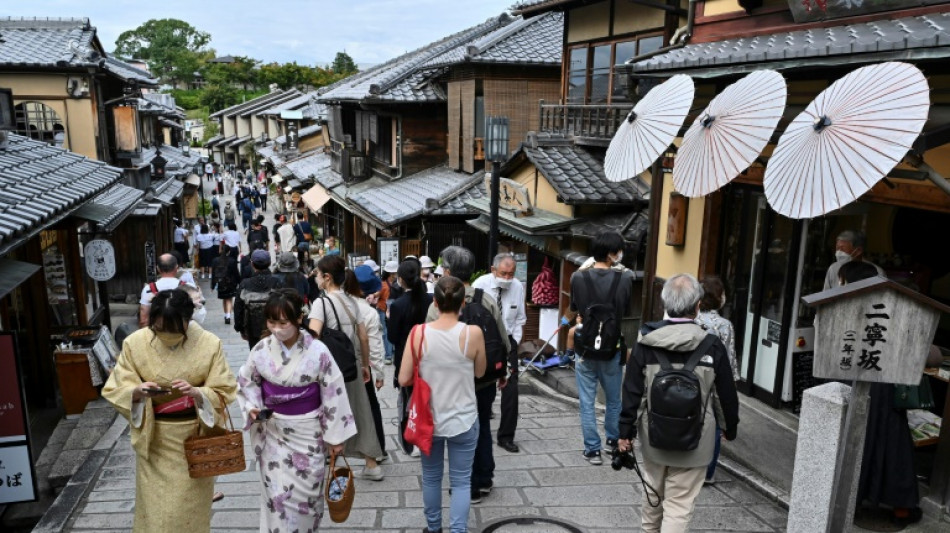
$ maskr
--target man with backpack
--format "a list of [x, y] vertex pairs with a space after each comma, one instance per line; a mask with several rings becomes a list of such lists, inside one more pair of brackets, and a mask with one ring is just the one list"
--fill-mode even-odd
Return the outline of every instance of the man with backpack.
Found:
[[240, 207], [242, 215], [242, 221], [245, 231], [251, 226], [251, 222], [254, 216], [255, 210], [253, 202], [250, 197], [246, 196], [241, 201]]
[[[665, 310], [665, 320], [643, 325], [627, 368], [623, 388], [623, 407], [620, 419], [619, 453], [632, 451], [632, 440], [640, 435], [643, 480], [649, 486], [645, 491], [645, 503], [641, 506], [642, 532], [682, 532], [688, 529], [696, 498], [702, 488], [707, 467], [713, 455], [718, 421], [725, 439], [730, 441], [736, 438], [738, 421], [738, 400], [730, 362], [725, 348], [716, 334], [709, 334], [694, 322], [703, 294], [703, 288], [694, 276], [679, 273], [664, 284], [661, 295]], [[661, 503], [654, 507], [647, 498], [658, 498]]]
[[570, 279], [571, 291], [570, 311], [581, 314], [583, 325], [576, 328], [575, 348], [578, 358], [574, 366], [580, 406], [580, 418], [584, 444], [584, 457], [593, 465], [603, 465], [601, 437], [598, 430], [594, 407], [598, 384], [603, 388], [606, 406], [604, 425], [607, 453], [615, 452], [618, 438], [618, 423], [621, 401], [622, 366], [626, 359], [626, 344], [621, 333], [621, 320], [630, 303], [633, 286], [633, 273], [622, 268], [624, 241], [622, 236], [618, 231], [605, 230], [595, 236], [591, 244], [592, 267], [574, 273]]
[[[476, 378], [475, 390], [480, 431], [473, 461], [473, 470], [471, 478], [471, 503], [476, 504], [493, 489], [493, 475], [495, 467], [490, 426], [492, 407], [496, 394], [496, 388], [504, 389], [507, 385], [508, 358], [511, 348], [505, 325], [494, 298], [480, 289], [473, 287], [467, 280], [471, 279], [475, 268], [475, 257], [470, 250], [457, 246], [450, 246], [443, 250], [440, 256], [445, 276], [453, 276], [463, 281], [465, 288], [465, 300], [459, 320], [470, 325], [477, 325], [482, 329], [486, 348], [486, 371], [482, 378]], [[434, 304], [429, 309], [426, 321], [431, 322], [438, 318], [438, 312]]]
[[518, 405], [518, 366], [517, 347], [523, 338], [523, 328], [527, 320], [525, 305], [525, 290], [521, 282], [515, 278], [516, 263], [511, 253], [500, 253], [494, 257], [491, 272], [476, 279], [472, 286], [492, 296], [499, 305], [499, 309], [511, 349], [508, 356], [508, 364], [510, 371], [507, 385], [501, 392], [501, 416], [497, 433], [497, 444], [512, 454], [520, 451], [514, 439], [519, 414]]
[[178, 278], [179, 268], [179, 263], [177, 258], [170, 253], [160, 255], [156, 264], [159, 276], [156, 280], [145, 284], [141, 293], [140, 298], [139, 318], [138, 322], [140, 327], [145, 327], [148, 325], [151, 302], [155, 295], [162, 290], [170, 290], [186, 284], [186, 282]]
[[234, 327], [248, 343], [252, 350], [261, 338], [262, 333], [266, 328], [266, 321], [264, 313], [264, 308], [272, 290], [280, 287], [279, 280], [273, 277], [269, 269], [271, 262], [270, 254], [265, 250], [255, 250], [251, 255], [251, 265], [254, 273], [249, 278], [242, 280], [237, 289], [237, 296], [234, 303]]

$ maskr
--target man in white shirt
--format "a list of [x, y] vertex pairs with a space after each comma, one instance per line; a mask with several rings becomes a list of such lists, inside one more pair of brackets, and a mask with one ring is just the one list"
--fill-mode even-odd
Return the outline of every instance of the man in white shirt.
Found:
[[856, 262], [863, 261], [873, 266], [877, 271], [879, 276], [886, 277], [882, 268], [864, 259], [864, 254], [866, 243], [866, 237], [862, 231], [847, 230], [837, 236], [835, 248], [835, 262], [831, 264], [826, 273], [823, 290], [827, 290], [839, 286], [838, 272], [842, 265], [850, 261]]
[[278, 228], [277, 232], [279, 239], [280, 252], [292, 252], [296, 251], [296, 247], [297, 241], [294, 229], [285, 215], [281, 215], [279, 219], [281, 226]]
[[523, 284], [515, 278], [516, 263], [512, 254], [503, 253], [495, 256], [490, 273], [480, 277], [471, 285], [477, 289], [481, 289], [496, 300], [509, 337], [510, 345], [509, 363], [511, 371], [508, 384], [502, 389], [501, 406], [501, 417], [497, 434], [497, 444], [513, 454], [520, 450], [514, 440], [518, 416], [518, 372], [517, 347], [521, 342], [526, 321], [525, 300], [525, 292]]
[[213, 181], [214, 173], [214, 168], [213, 163], [209, 162], [207, 163], [206, 163], [204, 168], [206, 177], [208, 181]]
[[188, 231], [177, 217], [172, 220], [176, 224], [173, 240], [173, 245], [176, 251], [180, 253], [183, 258], [187, 261], [189, 249], [188, 239], [189, 235]]
[[157, 261], [157, 267], [159, 274], [159, 278], [154, 282], [145, 284], [141, 293], [140, 301], [139, 320], [139, 327], [146, 327], [148, 323], [151, 302], [156, 293], [165, 290], [170, 290], [186, 284], [185, 280], [180, 280], [177, 276], [179, 267], [178, 260], [171, 253], [167, 253], [160, 256]]

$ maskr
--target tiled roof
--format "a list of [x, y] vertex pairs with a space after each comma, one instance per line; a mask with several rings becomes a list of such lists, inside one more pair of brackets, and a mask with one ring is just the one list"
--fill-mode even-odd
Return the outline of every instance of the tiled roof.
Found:
[[75, 153], [15, 134], [9, 134], [9, 146], [0, 151], [0, 255], [4, 254], [17, 244], [20, 237], [24, 240], [34, 232], [42, 229], [78, 208], [82, 203], [121, 179], [121, 170], [87, 158]]
[[758, 68], [769, 68], [770, 64], [814, 58], [806, 64], [813, 65], [815, 61], [854, 61], [853, 57], [839, 57], [873, 53], [902, 52], [911, 54], [922, 49], [943, 47], [942, 58], [950, 54], [950, 13], [935, 13], [926, 15], [889, 20], [881, 19], [870, 22], [730, 39], [715, 42], [691, 44], [630, 65], [634, 72], [664, 71], [699, 68], [710, 69], [740, 64], [754, 64]]
[[[304, 127], [298, 130], [298, 138], [302, 139], [318, 133], [322, 130], [322, 125], [318, 123]], [[281, 135], [276, 138], [275, 142], [282, 145], [286, 144], [286, 135]]]
[[180, 112], [172, 95], [163, 93], [145, 93], [138, 100], [138, 108], [140, 113], [147, 113], [184, 118], [184, 114]]
[[235, 137], [228, 142], [222, 142], [221, 145], [230, 148], [234, 148], [250, 140], [252, 136], [248, 135], [239, 137]]
[[161, 148], [162, 155], [169, 161], [174, 161], [180, 164], [182, 168], [186, 169], [190, 173], [201, 158], [201, 154], [196, 151], [190, 150], [187, 155], [183, 152], [181, 148], [169, 145], [163, 145]]
[[[521, 153], [541, 172], [566, 204], [595, 204], [634, 203], [643, 201], [648, 190], [636, 185], [633, 180], [617, 183], [606, 180], [602, 162], [583, 149], [569, 144], [539, 145], [533, 146], [525, 143], [510, 161], [511, 165]], [[508, 163], [502, 170], [502, 176], [509, 167]]]
[[261, 155], [261, 157], [268, 160], [276, 167], [281, 166], [285, 161], [280, 152], [275, 151], [275, 143], [272, 142], [265, 145], [262, 145], [256, 148], [256, 152]]
[[296, 97], [262, 111], [260, 114], [265, 115], [280, 115], [281, 111], [288, 110], [297, 110], [301, 111], [304, 119], [312, 119], [326, 116], [326, 106], [316, 102], [317, 92], [310, 92]]
[[513, 13], [520, 13], [526, 11], [532, 11], [557, 7], [558, 5], [570, 3], [575, 0], [521, 0], [512, 5], [510, 9]]
[[152, 199], [166, 205], [170, 205], [182, 194], [184, 187], [184, 183], [172, 177], [168, 177], [163, 180], [151, 183], [155, 193]]
[[340, 185], [344, 182], [341, 175], [330, 167], [326, 167], [317, 172], [314, 173], [314, 180], [325, 188], [329, 190]]
[[224, 140], [224, 136], [220, 134], [212, 137], [206, 142], [204, 146], [207, 148], [209, 148], [217, 144], [221, 141]]
[[465, 43], [429, 61], [426, 67], [436, 67], [468, 62], [477, 63], [560, 65], [564, 26], [562, 12], [551, 12], [538, 17], [527, 19], [518, 17], [513, 22], [471, 42]]
[[470, 187], [464, 189], [457, 195], [450, 198], [446, 201], [439, 208], [432, 211], [431, 214], [436, 215], [461, 215], [472, 214], [472, 209], [465, 203], [470, 200], [478, 200], [486, 197], [484, 190], [483, 182], [479, 181]]
[[102, 69], [126, 81], [132, 81], [148, 85], [155, 85], [159, 82], [147, 72], [132, 66], [116, 58], [105, 55], [97, 48], [96, 29], [91, 26], [88, 18], [71, 19], [13, 18], [0, 19], [0, 66], [7, 67], [66, 68], [71, 67]]
[[246, 117], [258, 114], [272, 107], [296, 98], [302, 95], [297, 89], [291, 89], [276, 97], [245, 108], [239, 112], [226, 115], [227, 116], [231, 116], [236, 114], [242, 117]]
[[330, 167], [331, 160], [329, 155], [317, 150], [290, 161], [284, 162], [284, 167], [291, 171], [293, 176], [300, 180], [305, 180], [309, 181], [311, 175], [316, 175], [321, 173]]
[[377, 101], [410, 102], [441, 101], [446, 97], [439, 88], [428, 82], [426, 63], [436, 57], [508, 24], [513, 20], [510, 16], [504, 14], [452, 35], [362, 72], [358, 73], [319, 91], [321, 102], [348, 101]]
[[285, 92], [281, 90], [277, 90], [277, 91], [266, 94], [248, 101], [218, 111], [209, 115], [209, 118], [215, 118], [221, 116], [230, 116], [240, 112], [248, 108], [257, 106], [263, 103], [273, 102]]
[[395, 224], [422, 214], [427, 208], [427, 200], [433, 200], [438, 203], [436, 209], [442, 208], [450, 199], [459, 195], [459, 191], [467, 189], [483, 180], [484, 173], [480, 172], [474, 175], [459, 173], [445, 166], [438, 166], [378, 187], [373, 187], [354, 194], [348, 194], [346, 200], [355, 205], [385, 225]]
[[73, 214], [80, 218], [96, 221], [98, 228], [105, 231], [111, 231], [130, 213], [144, 194], [142, 190], [116, 183], [87, 202]]

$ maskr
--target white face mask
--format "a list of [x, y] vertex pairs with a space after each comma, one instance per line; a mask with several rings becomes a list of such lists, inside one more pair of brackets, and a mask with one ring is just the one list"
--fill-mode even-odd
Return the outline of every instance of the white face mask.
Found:
[[206, 317], [207, 313], [207, 309], [203, 306], [196, 308], [193, 314], [192, 320], [199, 324], [203, 324], [203, 322]]
[[618, 264], [622, 263], [623, 255], [623, 251], [620, 251], [612, 260], [613, 264]]
[[291, 325], [283, 328], [271, 327], [268, 328], [271, 333], [281, 342], [285, 342], [293, 338], [297, 331], [297, 326]]
[[512, 280], [503, 278], [496, 277], [495, 280], [498, 287], [504, 290], [506, 290], [511, 286], [512, 282]]
[[840, 262], [852, 260], [852, 256], [846, 252], [839, 250], [838, 249], [835, 253], [836, 262]]

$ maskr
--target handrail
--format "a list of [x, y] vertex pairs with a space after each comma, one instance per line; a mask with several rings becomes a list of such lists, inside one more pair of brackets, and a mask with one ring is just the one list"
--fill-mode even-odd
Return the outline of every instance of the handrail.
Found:
[[628, 114], [634, 104], [547, 104], [541, 99], [539, 106], [539, 128], [541, 132], [566, 134], [578, 137], [601, 138], [612, 138], [617, 129]]

